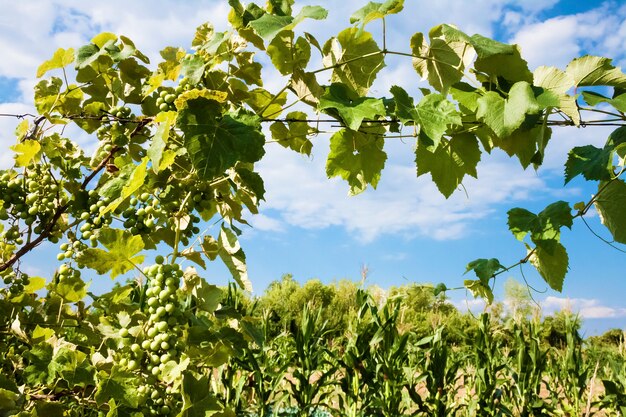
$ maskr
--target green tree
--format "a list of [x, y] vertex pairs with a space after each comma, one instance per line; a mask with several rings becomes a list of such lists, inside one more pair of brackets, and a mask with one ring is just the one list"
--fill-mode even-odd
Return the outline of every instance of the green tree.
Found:
[[504, 294], [505, 302], [512, 316], [516, 320], [523, 320], [528, 318], [536, 308], [533, 307], [533, 300], [530, 295], [528, 286], [522, 284], [512, 278], [508, 278], [504, 285], [505, 296]]

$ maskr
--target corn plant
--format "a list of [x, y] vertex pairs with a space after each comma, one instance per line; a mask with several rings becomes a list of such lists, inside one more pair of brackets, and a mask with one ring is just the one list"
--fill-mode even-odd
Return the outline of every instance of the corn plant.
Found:
[[594, 404], [598, 409], [606, 410], [609, 416], [623, 417], [626, 416], [626, 362], [614, 362], [610, 363], [607, 378], [602, 379], [602, 383], [604, 387], [604, 392], [599, 401]]
[[559, 408], [568, 415], [576, 416], [583, 415], [587, 405], [586, 397], [591, 369], [591, 365], [586, 361], [583, 355], [582, 342], [577, 330], [578, 326], [578, 318], [567, 316], [565, 319], [565, 328], [566, 344], [560, 350], [550, 357], [551, 362], [547, 370], [551, 380], [552, 390], [555, 394], [555, 399], [558, 403]]
[[496, 335], [497, 325], [491, 321], [489, 314], [483, 313], [479, 320], [478, 331], [475, 338], [466, 344], [470, 350], [468, 354], [471, 367], [464, 372], [464, 384], [466, 388], [467, 416], [501, 416], [510, 415], [511, 411], [502, 400], [503, 394], [509, 381], [504, 375], [507, 365], [507, 358], [503, 353], [503, 339]]
[[288, 336], [285, 332], [272, 339], [269, 336], [269, 327], [268, 312], [264, 312], [260, 320], [243, 319], [241, 323], [244, 334], [249, 338], [248, 347], [241, 356], [233, 358], [240, 369], [246, 373], [248, 380], [246, 388], [250, 391], [248, 397], [256, 406], [258, 417], [264, 417], [272, 414], [272, 409], [280, 403], [284, 394], [279, 391], [289, 365], [289, 356], [284, 354]]
[[370, 365], [372, 361], [372, 352], [370, 343], [376, 330], [371, 314], [371, 301], [368, 294], [360, 288], [357, 292], [357, 300], [359, 307], [357, 317], [351, 324], [343, 351], [337, 351], [338, 363], [341, 369], [337, 380], [339, 388], [337, 398], [338, 406], [335, 411], [340, 415], [346, 417], [364, 417], [371, 411], [373, 399], [369, 392], [370, 387], [376, 387], [376, 374]]
[[512, 360], [509, 367], [512, 380], [509, 389], [510, 400], [519, 417], [544, 416], [553, 408], [541, 395], [542, 387], [545, 387], [543, 377], [547, 371], [549, 347], [543, 347], [541, 342], [539, 325], [534, 321], [517, 321], [511, 320], [512, 330]]
[[[452, 355], [451, 349], [445, 337], [443, 327], [438, 327], [431, 336], [421, 339], [416, 345], [418, 363], [410, 367], [423, 370], [413, 382], [408, 391], [411, 399], [417, 407], [416, 414], [421, 416], [436, 417], [452, 416], [464, 406], [456, 401], [457, 389], [459, 378], [460, 361]], [[415, 390], [416, 384], [424, 384], [427, 390], [426, 398], [422, 398]]]
[[401, 306], [398, 299], [391, 299], [380, 309], [370, 303], [370, 309], [372, 320], [370, 325], [374, 327], [375, 331], [369, 343], [371, 352], [371, 360], [370, 364], [375, 378], [370, 383], [370, 394], [372, 398], [372, 407], [376, 414], [386, 417], [403, 415], [407, 409], [407, 405], [403, 400], [405, 389], [408, 384], [405, 371], [408, 360], [407, 343], [409, 339], [409, 333], [400, 335], [398, 331], [398, 318]]
[[307, 417], [324, 403], [325, 399], [330, 397], [331, 392], [327, 388], [335, 382], [330, 378], [339, 370], [331, 360], [331, 355], [326, 345], [326, 336], [334, 330], [327, 328], [327, 323], [321, 321], [321, 310], [319, 309], [315, 312], [311, 311], [309, 306], [305, 305], [299, 325], [292, 325], [291, 333], [292, 337], [291, 352], [291, 378], [288, 378], [290, 397], [298, 408], [298, 416]]

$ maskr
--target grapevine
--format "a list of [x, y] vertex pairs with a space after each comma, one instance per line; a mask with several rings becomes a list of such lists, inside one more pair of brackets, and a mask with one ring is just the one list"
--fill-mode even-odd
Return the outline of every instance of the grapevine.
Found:
[[[328, 13], [320, 6], [307, 6], [295, 12], [291, 1], [245, 5], [232, 0], [228, 31], [219, 33], [208, 23], [198, 28], [189, 49], [166, 47], [155, 67], [128, 37], [104, 32], [76, 50], [61, 48], [38, 68], [35, 92], [36, 115], [22, 115], [17, 127], [13, 166], [0, 172], [0, 271], [1, 353], [0, 404], [7, 404], [8, 415], [144, 415], [234, 415], [225, 396], [216, 395], [213, 371], [244, 351], [246, 344], [264, 344], [240, 312], [220, 305], [224, 293], [194, 270], [220, 258], [242, 290], [252, 289], [240, 236], [266, 196], [263, 179], [254, 166], [276, 145], [310, 156], [322, 123], [332, 125], [326, 176], [344, 178], [352, 195], [377, 186], [387, 161], [386, 140], [411, 138], [417, 176], [428, 175], [445, 198], [458, 191], [467, 175], [477, 177], [477, 165], [496, 147], [518, 160], [523, 169], [540, 167], [553, 129], [607, 124], [616, 127], [602, 148], [589, 145], [572, 148], [565, 166], [565, 183], [579, 176], [599, 186], [591, 200], [573, 203], [558, 200], [536, 213], [518, 207], [508, 211], [508, 228], [526, 249], [509, 267], [496, 258], [482, 258], [469, 262], [465, 270], [477, 276], [464, 282], [467, 290], [492, 302], [495, 278], [516, 265], [531, 263], [552, 289], [561, 290], [568, 267], [568, 255], [560, 236], [595, 206], [615, 244], [626, 244], [624, 161], [626, 153], [626, 76], [605, 57], [586, 56], [575, 59], [564, 69], [543, 66], [531, 73], [517, 45], [507, 45], [445, 24], [412, 36], [409, 50], [388, 49], [385, 19], [403, 10], [402, 0], [368, 4], [349, 19], [352, 25], [323, 43], [296, 28], [305, 19], [323, 20]], [[406, 58], [428, 84], [416, 98], [401, 86], [392, 86], [385, 96], [373, 96], [371, 88], [389, 56]], [[44, 278], [25, 273], [22, 261], [46, 241], [57, 247], [58, 268]], [[118, 280], [113, 290], [105, 294], [91, 294], [85, 277], [92, 273]], [[68, 123], [80, 128], [94, 141], [90, 155], [65, 134]], [[285, 84], [276, 91], [264, 88], [263, 61], [284, 76]], [[314, 410], [316, 390], [302, 403]], [[321, 54], [322, 67], [314, 67], [314, 55]], [[433, 291], [444, 294], [448, 287], [439, 285]]]

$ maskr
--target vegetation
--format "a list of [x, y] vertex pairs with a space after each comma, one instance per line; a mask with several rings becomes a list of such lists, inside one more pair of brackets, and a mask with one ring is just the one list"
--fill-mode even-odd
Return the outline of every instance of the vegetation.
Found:
[[[418, 176], [429, 173], [440, 192], [449, 197], [492, 149], [499, 148], [518, 160], [523, 168], [540, 167], [553, 127], [616, 125], [602, 149], [589, 145], [571, 149], [565, 168], [565, 184], [579, 176], [598, 184], [598, 191], [588, 202], [554, 202], [538, 213], [515, 207], [508, 212], [508, 229], [526, 246], [520, 260], [507, 267], [492, 257], [470, 261], [465, 271], [476, 274], [464, 286], [492, 303], [495, 278], [515, 266], [530, 262], [553, 289], [561, 290], [568, 266], [568, 254], [560, 239], [563, 228], [571, 228], [594, 206], [616, 245], [626, 243], [626, 184], [622, 178], [626, 153], [626, 76], [605, 57], [586, 56], [573, 60], [564, 70], [545, 66], [531, 72], [516, 45], [507, 45], [445, 24], [412, 36], [407, 52], [387, 49], [385, 17], [403, 10], [402, 0], [367, 4], [350, 18], [351, 26], [324, 42], [295, 29], [303, 19], [324, 19], [327, 11], [318, 6], [306, 6], [294, 13], [292, 0], [270, 1], [264, 6], [229, 0], [231, 31], [217, 33], [209, 23], [199, 27], [189, 49], [166, 47], [155, 68], [127, 37], [102, 32], [77, 50], [60, 48], [38, 68], [34, 94], [37, 115], [19, 114], [13, 166], [0, 172], [0, 344], [0, 414], [32, 416], [230, 416], [252, 411], [264, 415], [290, 405], [302, 416], [326, 411], [350, 415], [519, 415], [576, 414], [589, 407], [581, 399], [592, 381], [573, 319], [559, 327], [526, 319], [523, 308], [509, 321], [483, 315], [477, 325], [445, 303], [446, 286], [393, 288], [387, 299], [376, 299], [349, 282], [330, 287], [312, 281], [301, 287], [288, 278], [271, 287], [263, 300], [248, 300], [232, 288], [225, 292], [183, 263], [202, 268], [219, 257], [242, 290], [251, 288], [239, 237], [246, 213], [256, 214], [266, 191], [254, 165], [274, 143], [309, 156], [322, 122], [341, 126], [331, 135], [326, 174], [347, 180], [351, 195], [377, 185], [386, 160], [385, 140], [411, 138]], [[603, 380], [602, 395], [585, 397], [609, 415], [625, 411], [623, 351], [612, 352], [614, 364], [597, 369]], [[388, 96], [371, 97], [369, 91], [389, 55], [406, 57], [429, 86], [392, 86]], [[23, 258], [46, 241], [58, 246], [58, 266], [45, 277], [29, 276]], [[90, 294], [83, 278], [85, 269], [110, 278], [133, 275], [133, 279], [105, 294]], [[261, 62], [267, 62], [285, 78], [280, 91], [265, 90]], [[69, 137], [70, 126], [90, 136], [94, 151], [88, 153]], [[262, 126], [269, 126], [269, 141]]]
[[[462, 314], [440, 295], [434, 296], [434, 287], [411, 285], [391, 289], [386, 299], [376, 302], [367, 291], [348, 281], [327, 285], [315, 280], [300, 285], [288, 275], [272, 284], [262, 296], [242, 302], [246, 295], [230, 285], [222, 308], [235, 308], [254, 320], [255, 326], [245, 325], [244, 332], [254, 342], [224, 366], [237, 380], [223, 379], [217, 390], [218, 396], [238, 415], [272, 415], [281, 409], [281, 415], [384, 416], [501, 416], [620, 415], [625, 404], [620, 399], [626, 362], [624, 332], [616, 329], [584, 341], [579, 333], [581, 322], [572, 312], [563, 311], [542, 318], [538, 305], [526, 317], [514, 308], [506, 308], [507, 314], [500, 316], [495, 308], [474, 318], [470, 313]], [[346, 322], [329, 325], [337, 304], [349, 305]], [[300, 292], [313, 286], [329, 295], [330, 300], [324, 305], [318, 303], [318, 292]], [[350, 286], [356, 290], [340, 303], [341, 294], [336, 289]], [[259, 396], [262, 386], [271, 387], [272, 396]], [[419, 306], [408, 294], [419, 294]], [[278, 321], [286, 325], [279, 330], [273, 325]], [[231, 394], [232, 387], [237, 387], [237, 396]], [[229, 402], [228, 398], [237, 398], [237, 402]], [[515, 306], [509, 297], [507, 305]], [[405, 314], [417, 310], [420, 314]], [[280, 292], [285, 298], [275, 297]]]

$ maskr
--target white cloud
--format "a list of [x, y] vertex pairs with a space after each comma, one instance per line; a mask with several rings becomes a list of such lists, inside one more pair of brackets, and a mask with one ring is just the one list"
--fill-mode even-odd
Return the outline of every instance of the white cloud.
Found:
[[568, 310], [579, 314], [581, 318], [588, 319], [601, 319], [626, 317], [626, 308], [606, 306], [601, 304], [599, 300], [595, 299], [575, 298], [565, 298], [552, 296], [548, 296], [545, 300], [541, 302], [544, 314], [550, 314], [560, 310]]
[[460, 300], [450, 300], [451, 304], [460, 311], [467, 311], [476, 314], [481, 312], [485, 310], [486, 304], [485, 300], [481, 298], [467, 298]]
[[0, 49], [4, 55], [0, 63], [0, 76], [16, 78], [34, 78], [36, 70], [39, 64], [50, 57], [57, 48], [77, 47], [87, 42], [94, 35], [105, 30], [130, 37], [142, 51], [152, 58], [158, 58], [158, 51], [169, 45], [188, 47], [197, 26], [207, 21], [213, 21], [218, 29], [225, 30], [227, 22], [228, 6], [226, 2], [179, 2], [168, 0], [160, 0], [148, 2], [115, 0], [104, 2], [87, 2], [76, 0], [67, 0], [55, 2], [40, 0], [24, 2], [14, 2], [6, 0], [0, 0], [0, 6], [3, 11], [0, 21]]
[[249, 221], [252, 226], [255, 230], [259, 231], [280, 232], [284, 232], [285, 228], [284, 224], [280, 220], [261, 213], [257, 214], [258, 215], [251, 216]]
[[593, 51], [593, 54], [619, 58], [624, 58], [624, 51], [623, 46], [626, 42], [626, 7], [617, 7], [615, 3], [605, 2], [601, 6], [587, 12], [571, 15], [554, 17], [545, 21], [535, 22], [522, 26], [512, 38], [510, 43], [518, 43], [522, 48], [522, 54], [532, 68], [542, 65], [551, 65], [564, 68], [570, 60], [580, 55], [584, 51]]
[[312, 161], [276, 146], [270, 147], [264, 160], [258, 166], [265, 181], [267, 202], [261, 208], [279, 213], [285, 223], [307, 229], [317, 229], [335, 226], [343, 227], [363, 241], [368, 242], [382, 235], [427, 236], [440, 240], [460, 238], [471, 231], [471, 222], [491, 214], [496, 204], [508, 204], [528, 197], [539, 192], [550, 192], [543, 181], [531, 171], [524, 172], [495, 153], [479, 167], [479, 180], [470, 178], [464, 183], [469, 197], [459, 190], [447, 201], [428, 177], [416, 178], [415, 167], [411, 163], [412, 145], [399, 143], [389, 145], [390, 155], [403, 154], [386, 166], [377, 190], [369, 190], [359, 196], [347, 197], [348, 184], [338, 179], [326, 180], [324, 167], [328, 145], [326, 139], [319, 138]]

